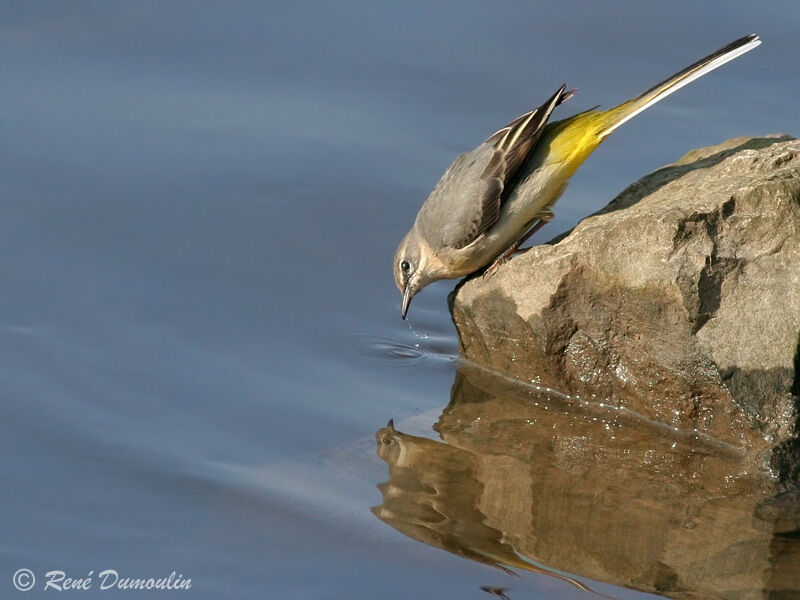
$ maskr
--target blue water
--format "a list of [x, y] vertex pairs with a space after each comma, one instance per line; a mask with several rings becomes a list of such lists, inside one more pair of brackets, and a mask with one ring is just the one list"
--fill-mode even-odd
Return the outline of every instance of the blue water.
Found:
[[[0, 2], [0, 482], [0, 596], [23, 597], [10, 584], [15, 570], [29, 567], [40, 581], [26, 599], [41, 594], [44, 572], [57, 568], [76, 578], [110, 568], [130, 577], [162, 577], [174, 570], [192, 579], [192, 590], [175, 596], [199, 598], [489, 598], [480, 586], [508, 586], [506, 573], [410, 540], [371, 515], [388, 469], [375, 453], [373, 434], [391, 418], [436, 438], [430, 427], [447, 403], [456, 367], [456, 338], [444, 300], [453, 282], [434, 284], [413, 301], [412, 328], [401, 320], [390, 265], [395, 247], [441, 172], [456, 155], [546, 97], [564, 81], [580, 90], [561, 114], [624, 100], [729, 41], [754, 30], [765, 40], [760, 48], [676, 95], [624, 127], [587, 162], [556, 209], [557, 219], [534, 240], [545, 241], [603, 205], [627, 184], [690, 149], [742, 135], [800, 131], [797, 27], [800, 6], [791, 0], [766, 4], [609, 2], [493, 3]], [[572, 598], [585, 593], [546, 575], [527, 574], [511, 582], [521, 597]], [[621, 598], [644, 596], [599, 583], [597, 588]]]

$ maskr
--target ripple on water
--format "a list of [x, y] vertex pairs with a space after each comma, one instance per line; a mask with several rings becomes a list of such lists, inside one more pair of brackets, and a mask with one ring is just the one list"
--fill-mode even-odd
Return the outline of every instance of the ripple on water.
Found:
[[434, 339], [428, 338], [422, 338], [413, 342], [406, 342], [374, 334], [355, 334], [353, 336], [358, 354], [368, 359], [398, 366], [415, 366], [437, 361], [453, 361], [456, 357], [455, 353], [447, 352], [445, 345]]

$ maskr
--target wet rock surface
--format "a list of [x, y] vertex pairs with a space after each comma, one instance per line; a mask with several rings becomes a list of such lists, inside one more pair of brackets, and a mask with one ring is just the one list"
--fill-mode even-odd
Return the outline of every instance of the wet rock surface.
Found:
[[761, 138], [741, 138], [691, 152], [675, 163], [661, 168], [627, 188], [605, 208], [548, 245], [537, 246], [513, 258], [490, 277], [475, 276], [461, 284], [450, 297], [463, 357], [502, 373], [585, 399], [624, 407], [650, 419], [687, 431], [698, 431], [732, 445], [753, 450], [773, 449], [772, 463], [785, 477], [799, 476], [796, 442], [800, 380], [797, 373], [800, 332], [800, 142], [786, 135]]
[[[699, 433], [685, 433], [642, 418], [628, 411], [546, 393], [466, 364], [459, 369], [450, 402], [434, 426], [442, 441], [409, 435], [391, 425], [376, 432], [378, 453], [389, 466], [389, 480], [379, 486], [383, 502], [372, 510], [383, 521], [412, 538], [472, 560], [514, 572], [531, 571], [560, 579], [562, 585], [598, 591], [592, 579], [679, 599], [791, 599], [800, 591], [800, 495], [795, 484], [779, 481], [759, 468], [756, 455]], [[524, 580], [510, 577], [507, 585], [509, 598], [517, 597]]]

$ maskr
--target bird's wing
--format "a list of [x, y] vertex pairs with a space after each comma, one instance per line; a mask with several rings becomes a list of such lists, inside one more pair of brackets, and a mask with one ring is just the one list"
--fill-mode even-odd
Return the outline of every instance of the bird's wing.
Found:
[[505, 190], [537, 142], [552, 112], [556, 106], [570, 97], [574, 92], [565, 92], [566, 86], [562, 87], [541, 106], [521, 116], [493, 134], [483, 143], [475, 149], [458, 157], [443, 175], [422, 209], [420, 223], [427, 231], [423, 232], [428, 239], [435, 240], [446, 246], [457, 249], [464, 248], [489, 230], [498, 220]]

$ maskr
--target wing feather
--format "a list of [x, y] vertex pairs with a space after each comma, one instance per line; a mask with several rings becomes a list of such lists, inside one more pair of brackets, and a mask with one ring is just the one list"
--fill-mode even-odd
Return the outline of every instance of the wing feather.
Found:
[[456, 249], [466, 247], [488, 231], [498, 220], [507, 186], [513, 179], [537, 142], [554, 108], [575, 92], [565, 92], [566, 86], [562, 87], [541, 106], [520, 116], [493, 134], [482, 144], [470, 152], [460, 155], [447, 170], [429, 197], [420, 213], [419, 223], [428, 239]]

